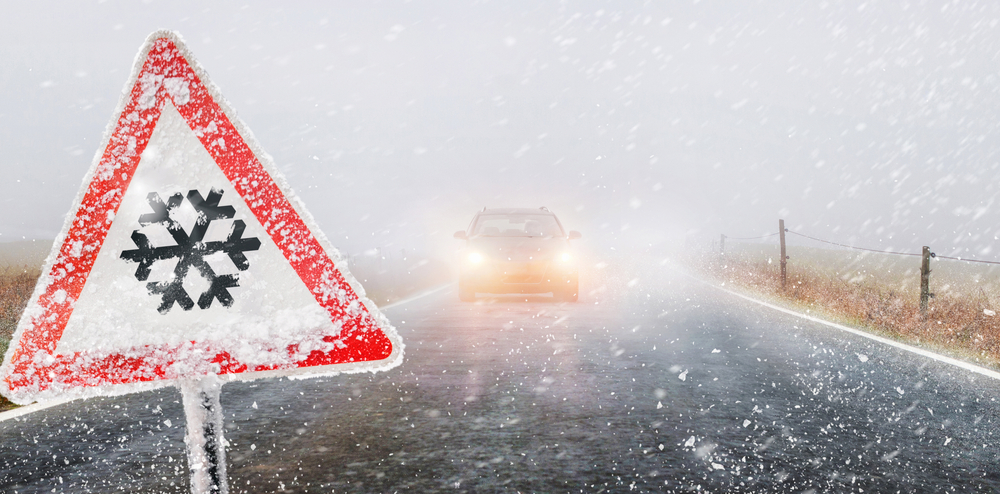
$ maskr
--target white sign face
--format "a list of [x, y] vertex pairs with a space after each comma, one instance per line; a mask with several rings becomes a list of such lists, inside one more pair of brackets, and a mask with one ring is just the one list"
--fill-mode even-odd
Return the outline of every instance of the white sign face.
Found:
[[[286, 346], [303, 332], [319, 330], [332, 335], [339, 330], [320, 306], [172, 104], [167, 101], [131, 181], [57, 347], [58, 353], [119, 349], [125, 336], [129, 346], [179, 344], [189, 341], [222, 341], [235, 337], [238, 341], [285, 340]], [[239, 239], [250, 244], [246, 250], [233, 249], [230, 256], [223, 248], [238, 221], [243, 229]], [[217, 220], [198, 212], [191, 199], [227, 210]], [[153, 248], [143, 255], [132, 236], [144, 235]], [[257, 360], [253, 349], [241, 350], [235, 357], [248, 364]], [[153, 218], [157, 206], [168, 213], [162, 218]], [[152, 259], [150, 266], [138, 261], [145, 257]]]
[[284, 375], [309, 375], [382, 370], [400, 364], [403, 346], [391, 324], [364, 295], [359, 285], [340, 264], [340, 256], [326, 240], [261, 150], [174, 33], [158, 32], [143, 47], [100, 154], [93, 165], [17, 329], [0, 372], [0, 392], [18, 404], [40, 399], [123, 393], [171, 384], [178, 379], [214, 374], [233, 378]]

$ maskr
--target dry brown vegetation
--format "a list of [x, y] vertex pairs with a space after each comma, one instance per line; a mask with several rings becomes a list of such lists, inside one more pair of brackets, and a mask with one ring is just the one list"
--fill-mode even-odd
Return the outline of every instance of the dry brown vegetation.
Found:
[[786, 288], [782, 289], [778, 263], [735, 258], [720, 259], [717, 255], [696, 260], [693, 265], [702, 272], [730, 287], [808, 311], [818, 316], [868, 330], [881, 335], [950, 354], [954, 357], [997, 368], [1000, 361], [1000, 312], [994, 307], [987, 292], [981, 288], [970, 288], [964, 291], [952, 289], [930, 299], [926, 318], [921, 317], [919, 306], [919, 286], [903, 290], [893, 281], [880, 281], [876, 276], [869, 276], [860, 281], [834, 275], [820, 268], [788, 263]]
[[[40, 273], [36, 268], [11, 268], [0, 270], [0, 360], [6, 351], [19, 319], [32, 293]], [[13, 404], [0, 396], [0, 411], [13, 407]]]

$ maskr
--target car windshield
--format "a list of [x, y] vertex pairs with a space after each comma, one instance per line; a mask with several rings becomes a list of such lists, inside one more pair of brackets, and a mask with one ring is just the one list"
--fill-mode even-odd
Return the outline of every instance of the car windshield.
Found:
[[472, 236], [498, 237], [555, 237], [564, 236], [561, 228], [554, 216], [539, 214], [489, 214], [479, 216], [473, 228]]

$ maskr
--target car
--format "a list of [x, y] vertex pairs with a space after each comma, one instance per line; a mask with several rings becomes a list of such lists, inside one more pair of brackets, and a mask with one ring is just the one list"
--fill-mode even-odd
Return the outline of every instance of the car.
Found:
[[573, 302], [578, 299], [579, 273], [570, 242], [583, 236], [577, 231], [566, 231], [554, 213], [542, 207], [537, 209], [523, 208], [484, 208], [476, 213], [466, 230], [455, 232], [454, 237], [467, 242], [461, 258], [458, 290], [461, 301], [474, 301], [477, 293], [507, 294], [512, 293], [551, 293], [557, 301]]

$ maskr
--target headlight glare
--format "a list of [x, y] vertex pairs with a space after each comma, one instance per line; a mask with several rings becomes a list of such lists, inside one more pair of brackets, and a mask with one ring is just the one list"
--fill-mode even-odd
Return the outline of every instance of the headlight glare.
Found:
[[467, 257], [467, 261], [471, 264], [479, 264], [483, 262], [484, 258], [481, 253], [475, 252], [470, 252]]

